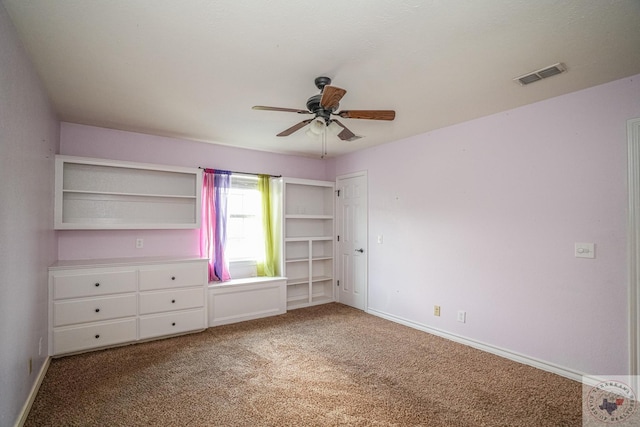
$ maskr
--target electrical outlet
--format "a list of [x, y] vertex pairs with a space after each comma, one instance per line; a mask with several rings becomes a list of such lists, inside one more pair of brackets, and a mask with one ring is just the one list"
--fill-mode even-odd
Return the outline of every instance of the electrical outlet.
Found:
[[136, 248], [143, 248], [144, 242], [142, 238], [137, 238], [136, 241]]
[[458, 322], [466, 323], [466, 312], [461, 310], [457, 312], [457, 318]]
[[438, 305], [434, 305], [434, 316], [440, 316], [441, 314], [441, 307]]
[[588, 258], [595, 258], [595, 243], [575, 243], [575, 257]]
[[29, 374], [30, 375], [31, 375], [33, 366], [32, 365], [32, 358], [29, 358], [28, 366]]

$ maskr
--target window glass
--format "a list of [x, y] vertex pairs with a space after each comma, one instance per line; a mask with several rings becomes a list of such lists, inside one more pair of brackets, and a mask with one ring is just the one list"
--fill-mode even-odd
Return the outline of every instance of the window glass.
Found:
[[264, 248], [261, 221], [261, 197], [258, 187], [258, 177], [232, 175], [227, 208], [227, 243], [226, 252], [228, 261], [241, 261], [245, 260], [258, 261], [263, 258]]

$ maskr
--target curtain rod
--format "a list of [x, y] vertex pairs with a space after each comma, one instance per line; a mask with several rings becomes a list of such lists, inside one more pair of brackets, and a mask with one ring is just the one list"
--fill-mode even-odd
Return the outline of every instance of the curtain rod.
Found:
[[[262, 174], [245, 172], [233, 171], [227, 171], [230, 172], [233, 174], [237, 174], [250, 175], [256, 176], [263, 175], [267, 175], [273, 178], [279, 178], [283, 176], [281, 175]], [[211, 168], [197, 167], [200, 169], [213, 169]]]

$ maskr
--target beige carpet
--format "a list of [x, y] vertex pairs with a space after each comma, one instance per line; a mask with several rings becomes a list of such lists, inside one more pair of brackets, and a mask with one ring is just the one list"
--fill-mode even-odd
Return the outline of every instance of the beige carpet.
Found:
[[67, 357], [53, 360], [27, 420], [26, 426], [411, 426], [581, 426], [581, 384], [576, 382], [372, 316], [342, 305], [333, 303], [289, 312], [285, 315], [209, 329], [202, 333]]

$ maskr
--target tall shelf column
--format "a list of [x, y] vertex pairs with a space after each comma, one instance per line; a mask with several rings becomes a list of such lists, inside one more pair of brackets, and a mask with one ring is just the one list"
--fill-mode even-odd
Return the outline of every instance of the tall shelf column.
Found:
[[333, 182], [287, 178], [283, 180], [284, 188], [283, 230], [284, 236], [284, 274], [287, 278], [287, 309], [294, 309], [334, 301], [334, 193], [335, 187]]

